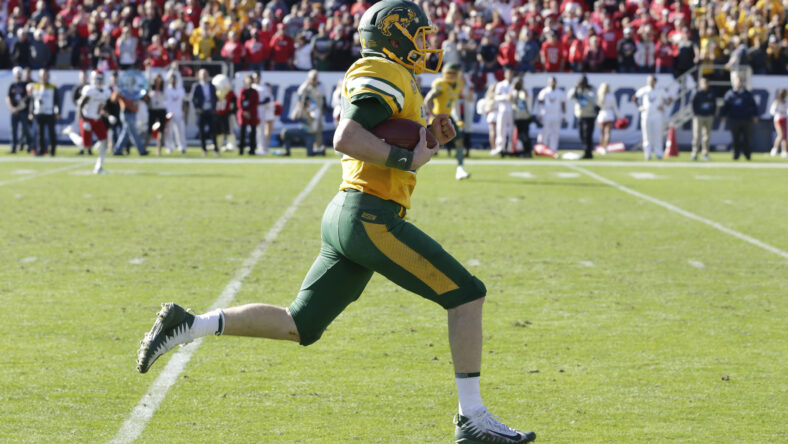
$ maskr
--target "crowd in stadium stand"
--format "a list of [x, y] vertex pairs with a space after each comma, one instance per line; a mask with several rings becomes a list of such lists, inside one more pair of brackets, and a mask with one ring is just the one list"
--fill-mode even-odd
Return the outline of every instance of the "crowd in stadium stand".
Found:
[[[788, 28], [786, 21], [787, 0], [613, 0], [423, 0], [419, 2], [440, 31], [431, 37], [431, 45], [445, 49], [444, 63], [459, 62], [465, 71], [483, 76], [491, 72], [500, 78], [504, 66], [527, 72], [638, 72], [681, 73], [699, 64], [703, 74], [712, 75], [715, 65], [749, 65], [756, 74], [788, 74]], [[371, 4], [366, 0], [295, 1], [291, 0], [182, 0], [0, 0], [0, 70], [16, 66], [36, 68], [113, 70], [131, 67], [163, 67], [174, 61], [201, 60], [222, 60], [232, 63], [236, 70], [345, 70], [360, 54], [361, 47], [356, 29], [360, 17]]]

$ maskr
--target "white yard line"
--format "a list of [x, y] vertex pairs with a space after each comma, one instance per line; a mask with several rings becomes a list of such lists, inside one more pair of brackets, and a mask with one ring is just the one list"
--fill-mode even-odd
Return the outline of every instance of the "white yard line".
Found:
[[68, 166], [44, 171], [39, 173], [35, 173], [17, 178], [4, 181], [0, 181], [0, 187], [8, 184], [15, 183], [32, 179], [52, 174], [77, 168], [88, 164], [83, 161], [73, 165], [68, 165]]
[[[202, 337], [173, 353], [168, 363], [124, 423], [112, 441], [114, 443], [130, 443], [135, 441], [141, 434], [169, 390], [175, 383], [194, 353], [202, 342]], [[231, 304], [234, 298], [241, 289], [242, 283], [278, 236], [286, 224], [292, 217], [302, 202], [313, 190], [324, 175], [331, 163], [325, 163], [268, 232], [264, 238], [251, 253], [211, 307], [210, 310], [225, 307]]]
[[776, 247], [772, 246], [750, 236], [724, 226], [717, 222], [705, 218], [658, 199], [631, 189], [599, 175], [580, 167], [568, 165], [569, 168], [582, 173], [590, 177], [626, 193], [657, 205], [688, 218], [705, 224], [722, 232], [730, 235], [787, 259], [788, 259], [788, 252], [782, 250]]

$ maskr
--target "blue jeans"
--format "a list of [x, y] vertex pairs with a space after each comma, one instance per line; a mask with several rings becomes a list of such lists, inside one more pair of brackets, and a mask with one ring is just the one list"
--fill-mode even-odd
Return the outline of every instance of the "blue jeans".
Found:
[[141, 155], [148, 154], [137, 131], [136, 125], [137, 117], [136, 113], [125, 111], [120, 113], [120, 120], [122, 125], [122, 129], [113, 150], [115, 155], [122, 155], [125, 144], [133, 141]]
[[313, 150], [316, 137], [314, 133], [309, 133], [300, 128], [287, 128], [282, 131], [282, 136], [283, 144], [285, 149], [286, 155], [290, 156], [290, 150], [291, 146], [294, 142], [294, 139], [299, 139], [303, 141], [307, 151], [307, 155], [310, 156], [315, 155]]
[[[31, 132], [30, 123], [26, 112], [21, 112], [11, 115], [11, 152], [17, 152], [17, 144], [20, 144], [19, 148], [21, 151], [22, 139], [28, 146], [28, 150], [32, 149], [34, 145]], [[22, 137], [18, 137], [18, 128], [21, 124]]]

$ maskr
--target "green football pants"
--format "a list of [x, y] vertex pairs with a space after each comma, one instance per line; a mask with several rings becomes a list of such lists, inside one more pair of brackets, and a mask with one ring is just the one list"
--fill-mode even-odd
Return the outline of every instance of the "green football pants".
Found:
[[405, 209], [394, 202], [352, 190], [338, 192], [325, 210], [321, 227], [322, 246], [319, 254], [305, 278], [297, 297], [289, 307], [299, 333], [301, 345], [309, 345], [318, 340], [326, 328], [349, 304], [358, 299], [374, 272], [378, 272], [399, 286], [450, 309], [485, 296], [486, 289], [483, 283], [469, 272], [434, 240], [416, 227], [403, 219]]

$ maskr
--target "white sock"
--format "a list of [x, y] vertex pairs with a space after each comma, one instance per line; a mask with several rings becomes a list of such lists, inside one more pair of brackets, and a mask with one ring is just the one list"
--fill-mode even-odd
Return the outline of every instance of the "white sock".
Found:
[[105, 158], [107, 146], [107, 140], [102, 141], [98, 142], [99, 148], [98, 158], [93, 171], [100, 171], [103, 167], [103, 163]]
[[222, 310], [218, 309], [196, 316], [193, 324], [191, 328], [191, 332], [192, 338], [195, 338], [212, 335], [222, 335], [224, 328], [224, 315]]
[[479, 373], [462, 374], [456, 373], [456, 380], [459, 402], [459, 413], [464, 416], [469, 417], [485, 408], [481, 399], [480, 390], [480, 377]]

